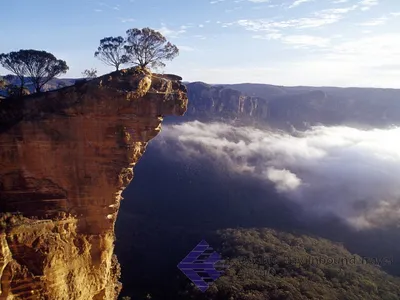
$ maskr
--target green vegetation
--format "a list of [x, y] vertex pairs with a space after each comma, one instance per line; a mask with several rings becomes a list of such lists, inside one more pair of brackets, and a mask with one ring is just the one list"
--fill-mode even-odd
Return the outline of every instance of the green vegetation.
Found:
[[218, 251], [225, 258], [229, 258], [225, 263], [228, 267], [224, 275], [219, 279], [204, 294], [198, 293], [193, 286], [183, 293], [188, 299], [239, 300], [256, 300], [267, 299], [276, 300], [287, 299], [291, 300], [322, 299], [340, 299], [357, 300], [380, 299], [391, 300], [399, 299], [400, 291], [400, 280], [390, 276], [381, 270], [379, 265], [392, 263], [392, 258], [363, 258], [348, 252], [345, 248], [323, 239], [312, 238], [308, 236], [297, 236], [268, 229], [257, 230], [229, 229], [217, 233], [222, 245]]
[[85, 69], [82, 73], [82, 75], [83, 77], [91, 79], [97, 77], [97, 69], [93, 68], [91, 69]]
[[0, 96], [2, 95], [6, 95], [9, 97], [17, 97], [22, 96], [31, 94], [30, 93], [28, 89], [24, 87], [21, 89], [20, 87], [10, 83], [5, 79], [1, 77], [0, 78]]
[[36, 92], [40, 92], [43, 86], [52, 79], [65, 72], [69, 69], [65, 61], [59, 60], [52, 54], [45, 51], [31, 50], [20, 50], [16, 52], [4, 53], [0, 54], [0, 63], [3, 67], [16, 75], [20, 81], [20, 92], [22, 95], [25, 83], [25, 77], [29, 77], [31, 82], [34, 86]]
[[152, 67], [163, 67], [166, 65], [162, 62], [165, 60], [171, 60], [179, 54], [179, 49], [174, 45], [167, 41], [165, 37], [161, 33], [149, 28], [138, 29], [134, 28], [127, 31], [127, 36], [125, 48], [127, 52], [129, 62], [142, 67], [146, 67], [149, 65]]
[[98, 58], [107, 65], [115, 67], [118, 72], [120, 65], [127, 63], [128, 60], [124, 46], [125, 42], [124, 38], [120, 36], [117, 37], [107, 37], [100, 40], [100, 44], [97, 50], [94, 55], [94, 56]]
[[100, 40], [100, 44], [94, 55], [107, 65], [115, 67], [117, 71], [122, 64], [130, 64], [144, 68], [150, 66], [154, 68], [159, 67], [165, 67], [164, 60], [171, 60], [179, 54], [179, 50], [176, 45], [171, 44], [161, 33], [149, 28], [138, 29], [134, 28], [126, 31], [127, 36], [125, 39], [121, 36], [115, 37], [107, 37]]
[[[159, 32], [149, 28], [138, 29], [134, 28], [126, 31], [127, 37], [106, 37], [100, 40], [100, 44], [94, 55], [103, 62], [108, 65], [114, 67], [118, 71], [121, 65], [128, 64], [142, 68], [155, 67], [165, 67], [164, 60], [173, 60], [179, 53], [179, 49], [174, 45], [167, 41], [165, 37]], [[9, 52], [0, 54], [0, 65], [14, 74], [19, 79], [12, 83], [0, 78], [0, 96], [17, 97], [23, 96], [30, 93], [26, 85], [32, 85], [32, 90], [38, 93], [46, 89], [45, 85], [61, 74], [65, 74], [69, 68], [64, 60], [57, 59], [54, 55], [46, 51], [29, 49]], [[81, 75], [86, 78], [93, 78], [97, 77], [97, 70], [93, 68], [84, 70]], [[66, 84], [58, 83], [56, 88], [62, 88]]]

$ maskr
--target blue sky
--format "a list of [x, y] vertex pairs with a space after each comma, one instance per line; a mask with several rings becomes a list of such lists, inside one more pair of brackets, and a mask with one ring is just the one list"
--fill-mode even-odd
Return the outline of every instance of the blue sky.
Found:
[[[2, 25], [0, 29], [0, 53], [24, 49], [35, 49], [46, 50], [67, 61], [70, 69], [64, 77], [78, 77], [85, 68], [97, 68], [100, 75], [113, 70], [93, 56], [101, 38], [108, 36], [124, 36], [127, 29], [149, 27], [158, 30], [180, 48], [180, 56], [168, 64], [164, 72], [178, 74], [188, 81], [202, 81], [210, 83], [231, 83], [252, 82], [285, 85], [400, 87], [400, 0], [394, 0], [112, 0], [76, 0], [62, 1], [46, 0], [26, 1], [8, 1], [2, 8]], [[0, 68], [0, 73], [7, 74], [5, 70]]]

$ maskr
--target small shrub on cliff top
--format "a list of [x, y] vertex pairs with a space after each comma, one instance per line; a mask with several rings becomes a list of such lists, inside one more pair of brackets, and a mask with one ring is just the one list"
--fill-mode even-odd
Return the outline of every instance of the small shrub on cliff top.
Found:
[[86, 78], [93, 79], [91, 78], [96, 78], [97, 76], [97, 69], [93, 68], [91, 69], [86, 69], [82, 72], [82, 76]]

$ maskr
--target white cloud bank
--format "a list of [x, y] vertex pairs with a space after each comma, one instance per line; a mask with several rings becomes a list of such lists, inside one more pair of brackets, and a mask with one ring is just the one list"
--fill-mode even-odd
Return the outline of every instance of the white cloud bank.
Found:
[[367, 228], [398, 224], [400, 219], [400, 128], [367, 131], [346, 127], [314, 127], [308, 131], [292, 135], [246, 127], [234, 127], [221, 123], [207, 124], [196, 121], [177, 125], [163, 127], [163, 132], [156, 141], [166, 147], [168, 141], [173, 141], [178, 148], [173, 150], [186, 159], [197, 159], [201, 157], [208, 157], [216, 161], [232, 172], [258, 177], [274, 184], [277, 191], [284, 194], [291, 200], [301, 204], [311, 213], [321, 215], [333, 213], [357, 228]]

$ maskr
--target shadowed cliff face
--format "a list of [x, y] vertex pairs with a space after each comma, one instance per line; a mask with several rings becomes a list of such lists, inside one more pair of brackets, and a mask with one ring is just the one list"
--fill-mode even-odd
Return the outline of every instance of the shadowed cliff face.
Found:
[[307, 129], [312, 125], [324, 125], [328, 126], [343, 125], [360, 128], [385, 128], [389, 126], [400, 124], [400, 105], [398, 100], [400, 96], [400, 90], [396, 89], [342, 88], [316, 87], [283, 87], [259, 84], [208, 85], [201, 82], [194, 82], [187, 85], [190, 102], [185, 118], [186, 120], [216, 121], [275, 128], [290, 130], [294, 127], [301, 130]]
[[109, 74], [87, 82], [79, 82], [74, 86], [17, 100], [4, 100], [0, 105], [0, 210], [2, 214], [0, 226], [0, 257], [1, 299], [115, 299], [119, 292], [119, 264], [113, 255], [114, 245], [114, 226], [123, 190], [133, 178], [133, 168], [145, 150], [147, 143], [159, 133], [163, 115], [183, 115], [187, 106], [186, 89], [177, 76], [151, 74], [144, 70], [128, 69]]

